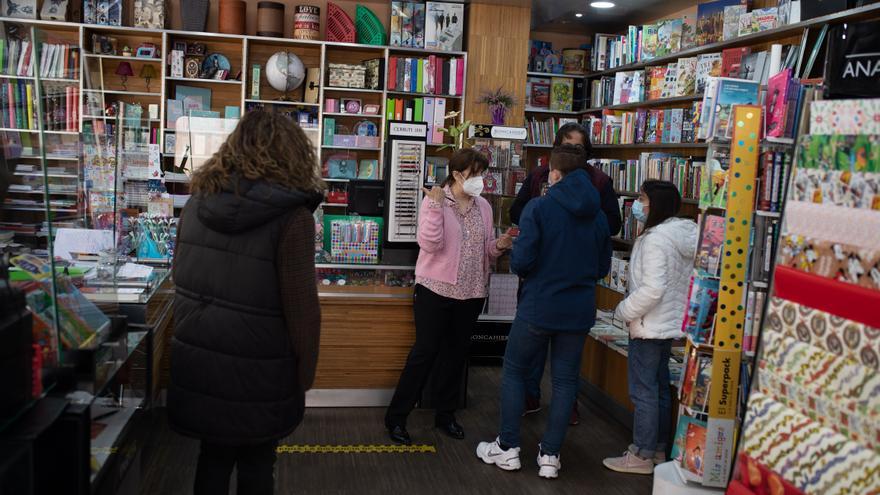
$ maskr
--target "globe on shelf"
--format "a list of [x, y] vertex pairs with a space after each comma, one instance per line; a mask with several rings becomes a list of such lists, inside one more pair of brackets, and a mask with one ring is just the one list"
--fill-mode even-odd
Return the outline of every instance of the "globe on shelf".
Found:
[[282, 51], [274, 54], [270, 57], [266, 65], [266, 77], [271, 87], [278, 91], [286, 93], [294, 90], [302, 84], [305, 78], [306, 71], [303, 63], [299, 57], [293, 53]]

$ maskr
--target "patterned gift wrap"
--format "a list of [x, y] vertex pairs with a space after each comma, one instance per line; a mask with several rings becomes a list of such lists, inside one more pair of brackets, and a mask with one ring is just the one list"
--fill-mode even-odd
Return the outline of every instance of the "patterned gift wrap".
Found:
[[337, 263], [372, 264], [378, 263], [379, 249], [379, 234], [380, 228], [377, 222], [370, 221], [334, 220], [331, 224], [331, 259]]
[[880, 494], [880, 457], [876, 452], [848, 439], [835, 431], [786, 406], [767, 394], [756, 391], [751, 395], [745, 420], [742, 448], [747, 455], [781, 476], [803, 492], [827, 495], [846, 494]]
[[872, 249], [876, 249], [880, 244], [880, 215], [875, 211], [863, 209], [855, 209], [827, 204], [818, 204], [806, 202], [789, 200], [786, 205], [785, 224], [785, 234], [795, 234], [817, 239], [834, 242], [846, 241], [849, 245]]
[[815, 275], [861, 286], [869, 289], [880, 290], [880, 248], [875, 249], [863, 248], [844, 243], [834, 242], [799, 235], [787, 234], [781, 237], [777, 264], [791, 267]]
[[876, 173], [858, 172], [835, 170], [798, 168], [796, 171], [792, 199], [799, 201], [827, 204], [853, 208], [880, 210], [880, 174]]
[[880, 99], [854, 99], [852, 100], [833, 100], [815, 101], [811, 103], [810, 116], [810, 134], [833, 134], [837, 135], [856, 134], [880, 134]]

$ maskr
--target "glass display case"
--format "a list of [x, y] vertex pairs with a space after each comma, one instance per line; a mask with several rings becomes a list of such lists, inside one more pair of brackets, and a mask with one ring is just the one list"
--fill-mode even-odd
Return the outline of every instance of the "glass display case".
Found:
[[414, 266], [379, 265], [323, 264], [319, 262], [316, 266], [316, 282], [318, 286], [319, 296], [324, 297], [356, 296], [408, 298], [412, 296], [415, 279]]

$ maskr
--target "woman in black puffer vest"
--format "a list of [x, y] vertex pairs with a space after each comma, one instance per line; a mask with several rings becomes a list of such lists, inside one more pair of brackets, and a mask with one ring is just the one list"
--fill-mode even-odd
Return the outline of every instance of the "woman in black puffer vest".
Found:
[[322, 199], [323, 182], [317, 174], [315, 153], [304, 132], [284, 116], [255, 110], [246, 114], [218, 151], [192, 177], [192, 196], [181, 214], [173, 272], [176, 289], [174, 308], [175, 331], [171, 354], [171, 381], [168, 392], [168, 414], [171, 427], [182, 434], [202, 440], [194, 488], [196, 494], [227, 494], [232, 467], [237, 467], [239, 493], [273, 493], [275, 452], [278, 441], [292, 432], [304, 417], [304, 393], [313, 385], [320, 330], [320, 313], [315, 282], [314, 253], [314, 222], [311, 214]]

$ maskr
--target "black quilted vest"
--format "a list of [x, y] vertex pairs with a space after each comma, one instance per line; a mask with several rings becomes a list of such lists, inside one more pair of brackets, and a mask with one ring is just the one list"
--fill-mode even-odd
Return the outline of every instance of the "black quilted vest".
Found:
[[282, 438], [291, 433], [302, 420], [305, 395], [298, 385], [296, 360], [283, 314], [277, 272], [277, 253], [280, 240], [291, 212], [300, 207], [314, 208], [321, 197], [262, 183], [241, 179], [236, 189], [201, 198], [193, 196], [183, 210], [173, 273], [176, 289], [168, 405], [169, 423], [182, 434], [223, 444], [238, 445], [261, 443]]

